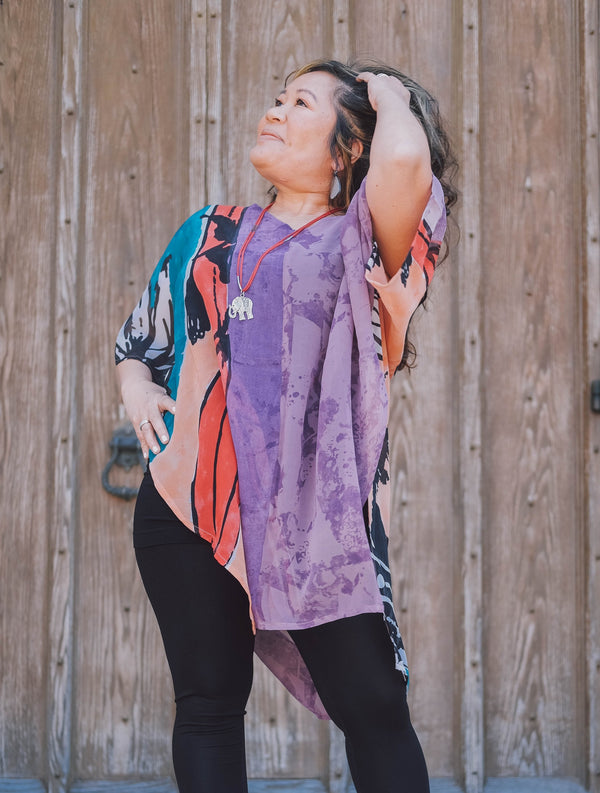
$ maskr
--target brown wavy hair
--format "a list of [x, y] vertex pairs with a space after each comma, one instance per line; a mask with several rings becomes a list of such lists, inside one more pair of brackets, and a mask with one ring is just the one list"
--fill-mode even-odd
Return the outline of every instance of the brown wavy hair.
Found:
[[[289, 74], [284, 84], [302, 75], [313, 72], [326, 72], [337, 78], [339, 84], [334, 91], [334, 105], [336, 112], [336, 123], [331, 135], [330, 146], [332, 157], [342, 160], [343, 167], [338, 174], [341, 186], [341, 192], [331, 201], [331, 205], [343, 209], [347, 207], [367, 173], [370, 160], [370, 151], [377, 115], [368, 98], [367, 84], [356, 79], [360, 72], [384, 73], [400, 80], [410, 93], [409, 107], [420, 123], [426, 135], [430, 149], [432, 173], [439, 179], [443, 189], [447, 215], [459, 196], [453, 181], [456, 175], [457, 163], [436, 99], [417, 82], [400, 71], [385, 64], [372, 60], [364, 62], [352, 61], [347, 64], [334, 60], [321, 59], [313, 61]], [[407, 337], [402, 360], [399, 368], [412, 367], [416, 358], [415, 347]], [[353, 162], [352, 142], [356, 140], [361, 142], [363, 148], [361, 156]], [[448, 247], [446, 243], [442, 259], [446, 257]]]

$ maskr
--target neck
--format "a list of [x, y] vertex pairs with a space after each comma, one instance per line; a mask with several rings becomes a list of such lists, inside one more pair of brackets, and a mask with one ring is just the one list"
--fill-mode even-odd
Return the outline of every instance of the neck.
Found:
[[269, 211], [279, 220], [283, 221], [293, 228], [297, 228], [313, 218], [330, 209], [329, 195], [319, 193], [296, 193], [278, 189], [277, 196], [273, 205]]

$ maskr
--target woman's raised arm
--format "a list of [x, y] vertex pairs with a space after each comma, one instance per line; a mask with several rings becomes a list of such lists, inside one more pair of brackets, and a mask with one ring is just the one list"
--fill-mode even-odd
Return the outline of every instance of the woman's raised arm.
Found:
[[369, 100], [378, 116], [371, 146], [369, 170], [366, 179], [366, 196], [373, 223], [373, 232], [386, 273], [391, 278], [400, 269], [409, 251], [431, 191], [431, 156], [426, 135], [421, 125], [409, 108], [410, 93], [398, 78], [384, 74], [361, 72], [357, 78], [367, 83]]

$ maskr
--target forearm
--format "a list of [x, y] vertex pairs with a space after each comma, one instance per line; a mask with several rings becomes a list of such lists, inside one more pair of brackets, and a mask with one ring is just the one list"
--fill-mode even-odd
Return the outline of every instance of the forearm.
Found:
[[430, 151], [426, 135], [421, 125], [405, 102], [393, 95], [380, 102], [377, 112], [377, 119], [370, 154], [370, 171], [392, 189], [399, 184], [405, 184], [408, 179], [412, 185], [415, 178], [419, 180], [418, 185], [422, 191], [428, 191], [431, 184], [431, 174]]
[[151, 382], [153, 381], [152, 373], [149, 367], [142, 362], [136, 359], [125, 359], [118, 364], [116, 368], [117, 374], [117, 380], [120, 388], [121, 394], [127, 389], [127, 385], [136, 382], [144, 381]]

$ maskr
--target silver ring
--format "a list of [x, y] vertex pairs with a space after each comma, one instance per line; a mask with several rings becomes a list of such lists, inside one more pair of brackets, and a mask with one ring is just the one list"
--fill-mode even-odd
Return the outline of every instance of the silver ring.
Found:
[[139, 425], [139, 430], [141, 431], [144, 425], [150, 423], [150, 420], [148, 419], [144, 419]]

